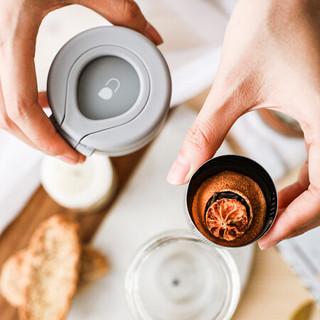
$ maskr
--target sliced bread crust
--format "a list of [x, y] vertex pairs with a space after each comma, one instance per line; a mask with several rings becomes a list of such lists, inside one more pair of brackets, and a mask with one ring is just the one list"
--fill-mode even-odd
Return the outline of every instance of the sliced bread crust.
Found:
[[21, 306], [24, 302], [24, 298], [23, 294], [28, 284], [30, 277], [30, 265], [28, 262], [30, 261], [29, 254], [27, 248], [19, 251], [7, 259], [2, 268], [0, 279], [0, 289], [1, 293], [11, 305], [17, 307]]
[[79, 271], [79, 265], [81, 253], [78, 224], [64, 216], [56, 214], [41, 224], [32, 237], [29, 245], [30, 263], [29, 279], [28, 284], [23, 290], [23, 303], [19, 309], [20, 320], [63, 320], [66, 316], [77, 287]]
[[110, 266], [104, 254], [99, 251], [99, 250], [92, 247], [88, 245], [84, 245], [82, 249], [81, 263], [80, 270], [79, 278], [78, 287], [77, 291], [81, 291], [94, 282], [100, 278], [108, 272], [110, 268]]

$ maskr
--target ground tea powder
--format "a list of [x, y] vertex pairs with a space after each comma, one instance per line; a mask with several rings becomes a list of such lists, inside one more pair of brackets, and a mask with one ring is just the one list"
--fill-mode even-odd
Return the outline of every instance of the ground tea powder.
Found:
[[[205, 180], [200, 186], [193, 199], [192, 206], [192, 218], [199, 231], [208, 239], [220, 245], [225, 246], [233, 247], [245, 245], [256, 239], [262, 232], [266, 219], [266, 202], [262, 190], [256, 182], [247, 176], [233, 171], [223, 171], [216, 175]], [[236, 199], [231, 199], [226, 195], [233, 194]], [[219, 197], [213, 202], [212, 200], [218, 193]], [[242, 202], [238, 202], [239, 198]]]

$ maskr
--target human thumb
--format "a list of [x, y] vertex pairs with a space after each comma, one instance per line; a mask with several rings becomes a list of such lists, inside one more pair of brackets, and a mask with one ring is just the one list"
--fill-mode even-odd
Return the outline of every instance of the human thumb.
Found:
[[212, 89], [203, 106], [198, 116], [192, 125], [186, 136], [178, 156], [172, 165], [167, 178], [169, 183], [175, 185], [180, 185], [188, 182], [195, 171], [206, 161], [212, 158], [222, 143], [228, 131], [239, 116], [243, 113], [239, 107], [234, 105], [234, 98], [224, 98], [221, 94], [217, 95], [216, 90]]

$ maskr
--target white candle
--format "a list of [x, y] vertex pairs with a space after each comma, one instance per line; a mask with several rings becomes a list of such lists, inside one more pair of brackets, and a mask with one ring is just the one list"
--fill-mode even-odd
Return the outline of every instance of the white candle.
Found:
[[44, 188], [51, 198], [55, 200], [59, 204], [64, 207], [72, 209], [77, 209], [81, 211], [89, 211], [96, 210], [107, 204], [111, 199], [114, 193], [116, 184], [114, 170], [111, 162], [108, 157], [94, 154], [90, 157], [82, 164], [74, 165], [68, 164], [56, 158], [47, 156], [43, 159], [41, 171], [41, 180]]

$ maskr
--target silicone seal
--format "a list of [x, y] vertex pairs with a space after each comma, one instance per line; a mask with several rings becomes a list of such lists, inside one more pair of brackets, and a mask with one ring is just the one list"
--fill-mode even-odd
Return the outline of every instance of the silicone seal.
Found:
[[89, 156], [96, 151], [113, 157], [130, 153], [144, 146], [157, 134], [166, 117], [169, 108], [171, 95], [171, 79], [168, 67], [164, 58], [161, 53], [153, 43], [142, 35], [130, 29], [112, 26], [94, 28], [79, 34], [66, 43], [57, 54], [50, 68], [47, 85], [48, 100], [52, 113], [51, 119], [61, 136], [73, 147], [85, 155]]

